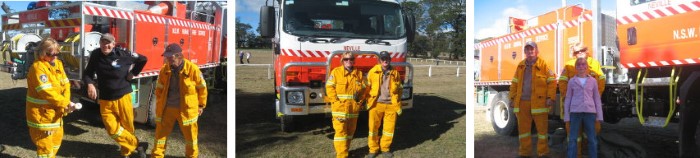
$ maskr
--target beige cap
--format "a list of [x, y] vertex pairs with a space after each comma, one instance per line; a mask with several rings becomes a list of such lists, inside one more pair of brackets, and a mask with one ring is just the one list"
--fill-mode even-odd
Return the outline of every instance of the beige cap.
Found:
[[112, 34], [108, 33], [106, 33], [102, 35], [100, 39], [100, 41], [105, 40], [112, 42], [115, 42], [115, 38]]
[[579, 43], [576, 44], [572, 46], [573, 51], [576, 52], [583, 51], [587, 51], [588, 48], [584, 44], [579, 42]]

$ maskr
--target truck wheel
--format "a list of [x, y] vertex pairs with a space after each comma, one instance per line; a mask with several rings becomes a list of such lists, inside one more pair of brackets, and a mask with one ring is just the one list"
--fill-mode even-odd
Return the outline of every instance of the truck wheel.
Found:
[[698, 101], [693, 97], [697, 97], [698, 90], [692, 87], [697, 87], [700, 82], [700, 71], [695, 71], [690, 74], [680, 87], [679, 92], [680, 106], [679, 110], [680, 114], [679, 129], [679, 157], [700, 157], [699, 150], [697, 143], [698, 130], [697, 130], [700, 120], [700, 116], [697, 114], [700, 113], [700, 104], [695, 103]]
[[146, 125], [147, 125], [154, 128], [156, 127], [156, 122], [155, 118], [156, 114], [155, 113], [156, 101], [155, 97], [149, 101], [148, 110], [147, 121]]
[[495, 132], [501, 135], [506, 135], [513, 136], [517, 134], [517, 122], [514, 112], [513, 114], [513, 109], [508, 106], [510, 102], [508, 98], [508, 91], [500, 92], [495, 96], [493, 101], [491, 104], [491, 121]]
[[293, 131], [294, 125], [294, 117], [291, 115], [285, 115], [279, 118], [280, 122], [280, 126], [282, 131], [285, 132], [289, 132]]
[[697, 137], [700, 136], [698, 129], [697, 131], [698, 126], [698, 122], [700, 122], [700, 117], [697, 116], [698, 112], [700, 112], [700, 108], [695, 107], [699, 105], [682, 105], [680, 111], [681, 112], [679, 128], [679, 137], [680, 157], [696, 157], [700, 156], [699, 150]]

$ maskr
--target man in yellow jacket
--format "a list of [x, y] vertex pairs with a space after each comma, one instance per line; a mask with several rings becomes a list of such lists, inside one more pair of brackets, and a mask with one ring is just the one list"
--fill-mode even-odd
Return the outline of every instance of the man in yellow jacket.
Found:
[[532, 149], [531, 126], [534, 119], [537, 132], [537, 157], [547, 157], [549, 153], [547, 144], [548, 140], [547, 136], [548, 126], [548, 114], [551, 107], [555, 104], [556, 90], [556, 84], [555, 75], [543, 59], [538, 58], [538, 49], [535, 42], [527, 41], [524, 50], [527, 59], [520, 62], [511, 83], [509, 96], [510, 100], [510, 106], [517, 117], [519, 138], [520, 144], [518, 153], [520, 157], [530, 157]]
[[39, 59], [34, 61], [28, 72], [27, 81], [28, 86], [26, 100], [26, 120], [32, 142], [37, 146], [37, 157], [44, 158], [55, 157], [61, 145], [63, 134], [63, 122], [62, 117], [74, 110], [74, 104], [70, 100], [70, 83], [64, 71], [62, 62], [56, 58], [59, 54], [59, 47], [58, 42], [51, 38], [46, 38], [40, 42], [37, 50]]
[[342, 66], [336, 67], [331, 71], [327, 80], [326, 81], [326, 101], [331, 103], [332, 119], [333, 127], [335, 131], [334, 140], [334, 147], [336, 151], [336, 157], [341, 158], [348, 157], [348, 149], [350, 146], [356, 127], [357, 119], [359, 115], [360, 108], [363, 97], [365, 87], [363, 75], [361, 71], [354, 68], [355, 56], [350, 52], [345, 52], [342, 56], [341, 60]]
[[[593, 77], [597, 79], [598, 88], [599, 94], [603, 94], [605, 88], [605, 84], [606, 78], [601, 69], [601, 66], [599, 62], [591, 57], [590, 56], [587, 51], [587, 47], [582, 43], [578, 43], [572, 46], [573, 53], [576, 57], [576, 59], [572, 59], [566, 62], [563, 70], [559, 78], [558, 85], [561, 98], [561, 104], [559, 105], [559, 109], [563, 109], [563, 101], [567, 91], [568, 80], [577, 74], [575, 66], [575, 63], [578, 58], [585, 58], [589, 66], [590, 74]], [[586, 139], [582, 139], [582, 134], [579, 134], [579, 138], [577, 138], [578, 145], [577, 152], [580, 158], [581, 150], [582, 146], [580, 141], [586, 141]], [[596, 133], [600, 133], [601, 125], [600, 127], [600, 122], [596, 121], [595, 126]], [[570, 123], [566, 121], [565, 126], [568, 135], [570, 127]], [[560, 116], [563, 117], [563, 110], [560, 111]], [[582, 133], [582, 131], [578, 132]]]
[[[383, 51], [379, 54], [380, 64], [375, 65], [368, 73], [367, 78], [367, 84], [370, 85], [369, 93], [369, 97], [367, 100], [367, 106], [369, 117], [368, 127], [369, 125], [368, 141], [369, 151], [368, 158], [375, 158], [381, 147], [382, 157], [393, 157], [393, 155], [390, 151], [390, 146], [392, 142], [397, 116], [401, 114], [401, 102], [400, 98], [402, 91], [402, 83], [399, 72], [391, 66], [391, 58], [388, 52]], [[383, 129], [380, 137], [378, 129], [383, 124]]]
[[197, 143], [198, 129], [198, 125], [197, 121], [206, 106], [208, 93], [205, 80], [198, 66], [188, 60], [183, 58], [182, 49], [178, 44], [171, 44], [166, 47], [165, 53], [162, 55], [166, 58], [166, 62], [161, 69], [156, 85], [156, 129], [155, 146], [152, 151], [152, 157], [165, 157], [164, 153], [166, 148], [167, 136], [171, 133], [176, 121], [186, 141], [186, 157], [198, 157], [198, 147]]

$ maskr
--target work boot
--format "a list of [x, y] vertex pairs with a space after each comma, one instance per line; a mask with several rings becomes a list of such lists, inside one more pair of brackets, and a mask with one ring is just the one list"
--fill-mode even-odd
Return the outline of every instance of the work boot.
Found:
[[370, 154], [366, 155], [366, 158], [376, 158], [377, 154], [375, 153], [368, 153]]
[[139, 142], [135, 151], [131, 153], [130, 158], [147, 158], [147, 154], [148, 144], [147, 142]]
[[382, 155], [382, 158], [393, 158], [393, 154], [390, 152], [384, 152], [380, 155]]

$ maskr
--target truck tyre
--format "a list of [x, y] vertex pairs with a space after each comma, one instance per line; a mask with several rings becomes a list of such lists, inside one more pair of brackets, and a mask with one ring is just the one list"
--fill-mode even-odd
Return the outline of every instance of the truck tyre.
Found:
[[147, 121], [146, 125], [147, 125], [150, 127], [155, 128], [156, 126], [156, 122], [155, 118], [156, 114], [155, 115], [156, 104], [156, 100], [155, 95], [154, 97], [150, 99], [148, 106], [148, 110]]
[[508, 98], [508, 91], [503, 91], [505, 92], [500, 92], [496, 95], [491, 103], [491, 113], [490, 111], [491, 118], [491, 122], [495, 132], [501, 135], [505, 135], [514, 136], [517, 134], [517, 122], [514, 112], [513, 114], [513, 109], [509, 107], [510, 101]]
[[294, 125], [294, 117], [291, 115], [285, 115], [279, 118], [280, 122], [280, 126], [282, 131], [285, 132], [289, 132], [293, 131]]
[[697, 97], [698, 90], [692, 87], [697, 87], [700, 82], [700, 71], [695, 71], [686, 79], [682, 85], [679, 90], [681, 104], [679, 110], [680, 115], [679, 128], [679, 157], [700, 157], [699, 150], [697, 143], [698, 130], [697, 130], [700, 120], [700, 116], [697, 114], [700, 113], [700, 104], [696, 103], [697, 101], [691, 98]]

